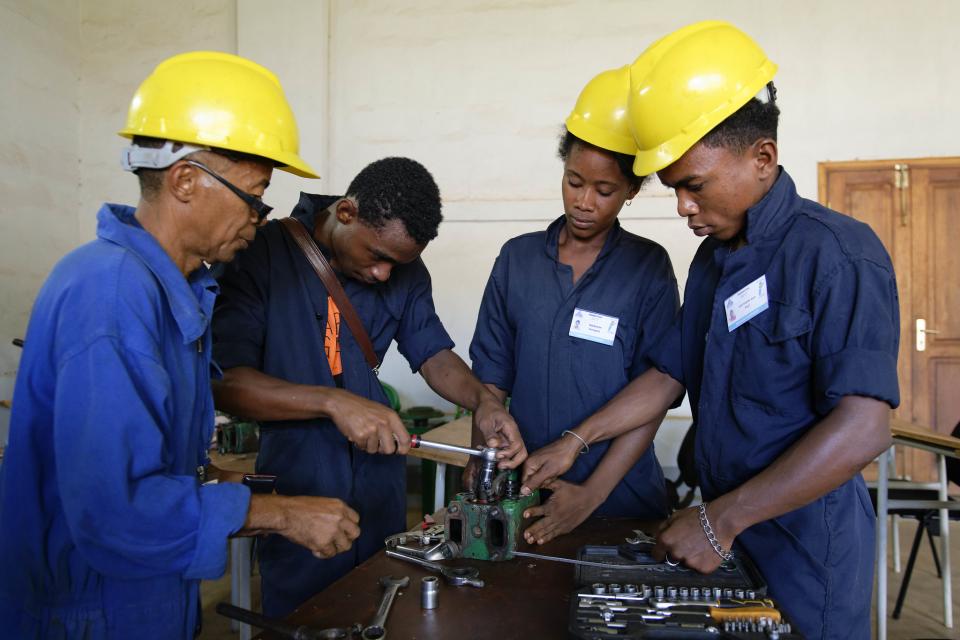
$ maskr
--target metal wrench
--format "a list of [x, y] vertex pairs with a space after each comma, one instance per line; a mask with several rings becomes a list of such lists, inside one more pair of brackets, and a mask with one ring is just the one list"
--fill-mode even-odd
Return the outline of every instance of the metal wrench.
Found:
[[391, 549], [385, 550], [387, 556], [411, 562], [432, 570], [441, 574], [447, 583], [453, 586], [462, 586], [467, 585], [480, 588], [484, 586], [484, 581], [479, 578], [479, 570], [474, 567], [449, 567], [436, 562], [431, 561], [421, 558], [400, 553]]
[[387, 636], [385, 626], [386, 620], [397, 593], [400, 589], [408, 586], [410, 580], [408, 576], [398, 579], [391, 576], [381, 577], [379, 582], [385, 589], [375, 616], [372, 622], [364, 628], [361, 633], [362, 640], [384, 640]]
[[295, 626], [279, 620], [272, 619], [250, 610], [238, 607], [222, 601], [216, 607], [217, 613], [226, 617], [267, 630], [294, 640], [334, 640], [351, 638], [360, 631], [360, 624], [348, 628], [312, 629], [305, 626]]

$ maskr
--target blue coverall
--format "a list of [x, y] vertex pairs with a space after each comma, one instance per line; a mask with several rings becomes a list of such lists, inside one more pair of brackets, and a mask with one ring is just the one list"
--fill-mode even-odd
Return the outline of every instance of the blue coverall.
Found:
[[[703, 497], [707, 501], [734, 489], [766, 468], [834, 409], [843, 396], [854, 395], [876, 398], [895, 408], [899, 402], [896, 366], [900, 325], [895, 277], [890, 259], [876, 235], [867, 225], [799, 197], [791, 178], [782, 170], [774, 186], [746, 215], [746, 245], [732, 252], [730, 246], [709, 237], [702, 243], [690, 267], [680, 319], [651, 355], [657, 367], [686, 386], [697, 426], [695, 451]], [[808, 505], [747, 529], [736, 538], [762, 572], [773, 596], [807, 638], [870, 638], [870, 601], [873, 579], [875, 512], [860, 474]], [[770, 307], [733, 331], [728, 330], [723, 301], [765, 274]]]
[[[545, 230], [513, 238], [504, 245], [487, 283], [470, 352], [474, 371], [481, 381], [509, 392], [511, 413], [517, 422], [528, 450], [534, 451], [561, 437], [563, 431], [577, 426], [650, 366], [644, 356], [675, 320], [679, 304], [676, 280], [666, 251], [660, 245], [623, 230], [616, 221], [593, 265], [574, 284], [572, 268], [558, 261], [558, 238], [565, 221], [562, 215]], [[597, 515], [662, 519], [669, 513], [662, 471], [651, 445], [596, 511]], [[608, 345], [570, 335], [571, 323], [577, 308], [618, 319], [614, 344]], [[582, 484], [593, 472], [610, 446], [608, 442], [592, 444], [588, 453], [578, 456], [573, 467], [561, 478]]]
[[233, 483], [199, 486], [197, 468], [207, 462], [206, 453], [214, 428], [210, 376], [211, 335], [209, 325], [217, 285], [204, 266], [185, 278], [154, 238], [138, 224], [130, 207], [105, 204], [98, 213], [97, 239], [71, 252], [57, 264], [35, 300], [14, 392], [9, 443], [0, 475], [0, 632], [4, 638], [158, 639], [193, 638], [199, 618], [199, 580], [219, 577], [226, 569], [226, 537], [243, 526], [249, 503], [249, 488]]
[[[264, 613], [275, 617], [286, 614], [382, 548], [384, 538], [405, 529], [405, 459], [401, 456], [369, 455], [349, 443], [329, 418], [312, 420], [263, 422], [257, 472], [277, 475], [277, 491], [282, 494], [326, 496], [342, 499], [360, 514], [361, 534], [349, 551], [325, 560], [316, 559], [308, 550], [279, 536], [266, 536], [260, 547]], [[268, 375], [298, 384], [337, 386], [324, 352], [328, 292], [303, 254], [277, 221], [272, 221], [259, 230], [253, 244], [226, 267], [219, 281], [222, 290], [214, 316], [215, 360], [225, 370], [236, 367], [252, 367]], [[454, 345], [435, 312], [430, 278], [424, 263], [420, 260], [394, 267], [389, 281], [374, 286], [339, 276], [347, 295], [362, 321], [381, 361], [393, 339], [413, 370], [417, 372], [428, 358]], [[387, 405], [388, 399], [344, 321], [339, 328], [344, 390]], [[292, 215], [302, 221], [312, 234], [316, 219], [338, 197], [303, 194]]]

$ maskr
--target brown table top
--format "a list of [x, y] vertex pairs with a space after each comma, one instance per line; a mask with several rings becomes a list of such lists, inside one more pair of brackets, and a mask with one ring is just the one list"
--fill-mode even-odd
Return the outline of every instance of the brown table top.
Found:
[[902, 441], [916, 442], [940, 449], [944, 449], [943, 453], [956, 457], [960, 457], [960, 439], [944, 434], [939, 433], [926, 426], [896, 418], [892, 418], [890, 422], [892, 435]]
[[254, 452], [239, 454], [221, 454], [214, 449], [208, 452], [212, 463], [219, 468], [228, 471], [233, 471], [245, 473], [254, 473], [256, 460], [258, 453]]
[[[394, 603], [386, 624], [387, 635], [392, 640], [454, 638], [460, 640], [483, 638], [506, 640], [513, 638], [566, 638], [570, 594], [574, 588], [574, 565], [523, 558], [500, 562], [488, 562], [462, 559], [447, 563], [477, 566], [486, 585], [482, 588], [454, 587], [441, 582], [438, 608], [424, 611], [420, 606], [420, 583], [422, 577], [434, 574], [414, 564], [388, 557], [381, 551], [325, 590], [309, 600], [288, 617], [287, 622], [318, 629], [346, 626], [358, 622], [365, 626], [372, 620], [383, 591], [377, 582], [381, 576], [410, 577], [410, 585], [401, 591]], [[621, 544], [634, 528], [654, 532], [651, 523], [633, 519], [592, 519], [573, 532], [541, 546], [526, 549], [534, 552], [570, 558], [575, 558], [577, 549], [585, 544]], [[265, 631], [261, 638], [276, 638]]]

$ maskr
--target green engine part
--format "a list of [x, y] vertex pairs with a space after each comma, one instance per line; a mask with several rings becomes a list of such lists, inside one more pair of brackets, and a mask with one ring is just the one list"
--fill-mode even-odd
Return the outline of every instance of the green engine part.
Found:
[[526, 526], [523, 516], [524, 510], [539, 503], [539, 491], [534, 491], [531, 495], [505, 498], [489, 503], [477, 503], [470, 492], [457, 494], [447, 507], [445, 522], [445, 538], [459, 544], [461, 551], [461, 557], [495, 561], [511, 559]]
[[217, 426], [216, 436], [218, 452], [222, 454], [233, 454], [255, 452], [259, 450], [259, 431], [258, 424], [254, 422], [231, 422]]

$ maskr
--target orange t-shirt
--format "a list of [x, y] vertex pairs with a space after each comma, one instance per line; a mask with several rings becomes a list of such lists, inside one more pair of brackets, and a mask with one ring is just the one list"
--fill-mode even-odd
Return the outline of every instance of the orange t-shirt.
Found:
[[339, 309], [332, 297], [328, 296], [328, 318], [324, 340], [324, 350], [332, 373], [335, 377], [341, 375], [343, 371], [341, 359], [341, 352], [339, 338], [341, 313]]

